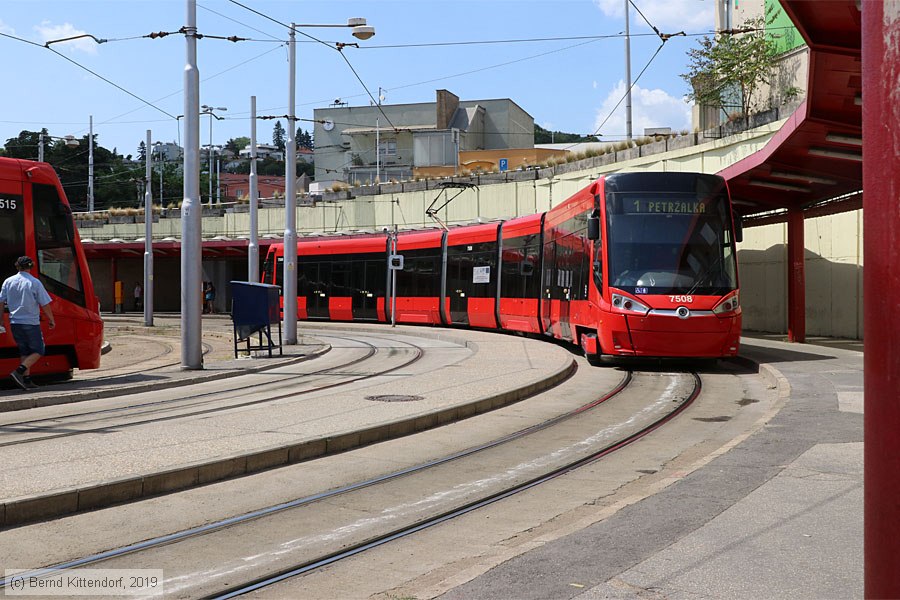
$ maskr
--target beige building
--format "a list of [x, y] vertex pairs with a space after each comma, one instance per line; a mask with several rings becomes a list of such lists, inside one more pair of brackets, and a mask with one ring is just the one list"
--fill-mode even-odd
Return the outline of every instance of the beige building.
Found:
[[460, 153], [487, 150], [530, 149], [534, 148], [534, 118], [510, 99], [463, 101], [447, 90], [437, 90], [435, 102], [427, 103], [369, 106], [337, 106], [315, 110], [315, 183], [320, 190], [330, 189], [335, 182], [350, 184], [370, 184], [413, 179], [417, 172], [460, 170]]

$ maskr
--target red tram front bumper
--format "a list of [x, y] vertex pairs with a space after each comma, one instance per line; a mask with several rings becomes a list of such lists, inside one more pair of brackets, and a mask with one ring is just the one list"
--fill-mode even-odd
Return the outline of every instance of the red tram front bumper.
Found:
[[708, 358], [737, 356], [741, 327], [741, 318], [739, 314], [725, 317], [718, 317], [714, 315], [699, 315], [684, 319], [666, 315], [650, 315], [643, 316], [624, 316], [614, 319], [606, 337], [608, 346], [603, 351], [613, 355], [648, 357], [693, 357]]

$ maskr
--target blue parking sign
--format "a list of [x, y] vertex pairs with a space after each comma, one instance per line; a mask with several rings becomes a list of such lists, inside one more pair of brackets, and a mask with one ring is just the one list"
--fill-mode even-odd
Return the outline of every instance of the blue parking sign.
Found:
[[499, 159], [499, 168], [500, 172], [503, 172], [508, 170], [508, 159], [506, 158], [503, 158]]

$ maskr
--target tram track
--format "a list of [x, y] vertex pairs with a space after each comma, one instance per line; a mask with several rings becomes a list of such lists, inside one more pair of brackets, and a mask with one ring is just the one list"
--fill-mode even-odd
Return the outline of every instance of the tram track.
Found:
[[[426, 351], [422, 346], [406, 341], [392, 341], [413, 349], [413, 356], [395, 365], [369, 373], [355, 374], [346, 372], [348, 368], [365, 363], [378, 353], [380, 347], [370, 342], [362, 341], [355, 337], [328, 334], [328, 338], [356, 342], [367, 348], [365, 354], [334, 366], [309, 372], [289, 374], [277, 382], [264, 384], [252, 383], [228, 389], [224, 398], [222, 391], [197, 392], [189, 395], [116, 407], [83, 411], [48, 418], [27, 420], [0, 424], [0, 431], [6, 437], [17, 434], [24, 436], [18, 439], [0, 441], [0, 448], [47, 441], [62, 438], [109, 431], [110, 427], [120, 429], [212, 414], [315, 393], [386, 375], [407, 367], [421, 360]], [[112, 420], [132, 416], [124, 414], [129, 411], [155, 412], [175, 409], [189, 411], [176, 414], [119, 422]], [[264, 388], [273, 391], [289, 388], [290, 391], [221, 406], [208, 407], [209, 403], [216, 403], [258, 394]], [[308, 385], [308, 377], [340, 377], [340, 380], [301, 389], [297, 389], [297, 379], [304, 379]], [[83, 426], [88, 423], [96, 424], [71, 431], [46, 434], [47, 430]], [[386, 347], [388, 358], [393, 358], [396, 348]]]
[[[249, 592], [315, 569], [472, 511], [543, 483], [590, 463], [641, 438], [684, 410], [699, 395], [700, 379], [692, 373], [690, 387], [683, 383], [670, 385], [662, 390], [662, 400], [649, 403], [655, 416], [635, 428], [632, 422], [649, 409], [637, 408], [637, 414], [622, 414], [617, 422], [602, 429], [609, 432], [631, 427], [627, 435], [618, 433], [598, 446], [595, 439], [589, 451], [581, 451], [578, 457], [563, 461], [552, 468], [541, 468], [511, 485], [506, 485], [451, 504], [428, 508], [429, 515], [418, 515], [400, 527], [391, 527], [353, 542], [342, 541], [335, 550], [309, 549], [314, 555], [308, 559], [272, 568], [263, 576], [248, 576], [242, 572], [242, 585], [215, 586], [211, 589], [167, 587], [167, 595], [194, 597], [200, 595], [231, 597]], [[284, 519], [293, 512], [319, 506], [327, 514], [329, 505], [339, 498], [365, 494], [354, 502], [366, 502], [381, 489], [402, 478], [407, 487], [414, 487], [409, 480], [448, 466], [500, 448], [513, 446], [541, 435], [554, 439], [567, 439], [579, 429], [560, 435], [559, 427], [566, 423], [578, 422], [612, 397], [620, 397], [633, 383], [629, 373], [611, 392], [564, 414], [477, 446], [405, 469], [340, 488], [316, 494], [214, 523], [58, 565], [37, 572], [37, 577], [61, 569], [79, 568], [99, 563], [116, 566], [136, 559], [144, 564], [158, 564], [161, 548], [176, 549], [197, 539], [201, 545], [212, 536], [243, 535], [235, 528], [250, 527], [274, 519]], [[211, 565], [206, 570], [198, 566], [187, 579], [195, 577], [215, 579], [211, 572], [230, 572], [228, 565]], [[677, 401], [665, 395], [672, 385], [692, 388], [678, 395]], [[331, 519], [312, 517], [313, 522], [322, 522], [325, 528]], [[640, 374], [646, 388], [653, 375]], [[188, 556], [198, 555], [195, 547], [186, 551]], [[308, 517], [297, 515], [294, 521], [309, 521]], [[630, 395], [634, 397], [642, 395], [640, 387]], [[284, 550], [283, 543], [274, 550], [277, 555]], [[328, 535], [309, 533], [309, 539]], [[186, 578], [173, 575], [174, 580], [184, 582]], [[343, 528], [353, 529], [353, 525], [343, 524]], [[278, 539], [291, 535], [285, 531]], [[560, 450], [551, 450], [550, 455], [558, 454]], [[513, 456], [523, 460], [516, 451]]]

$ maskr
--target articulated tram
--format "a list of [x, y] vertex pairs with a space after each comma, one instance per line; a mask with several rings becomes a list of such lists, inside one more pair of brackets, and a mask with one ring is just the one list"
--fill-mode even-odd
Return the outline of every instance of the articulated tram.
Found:
[[[484, 224], [398, 233], [395, 255], [402, 255], [402, 269], [396, 270], [395, 322], [483, 328], [548, 336], [580, 345], [590, 360], [609, 356], [726, 358], [738, 354], [741, 319], [735, 244], [740, 238], [725, 181], [719, 176], [693, 173], [642, 173], [606, 174], [548, 212]], [[388, 234], [305, 238], [297, 243], [298, 319], [391, 322], [391, 242]], [[262, 282], [282, 285], [283, 244], [270, 246]]]
[[[16, 273], [15, 259], [26, 254], [35, 260], [34, 276], [40, 279], [53, 300], [51, 305], [57, 326], [50, 331], [42, 317], [42, 330], [46, 346], [46, 355], [30, 369], [33, 375], [59, 374], [68, 376], [74, 368], [87, 369], [99, 367], [103, 334], [103, 325], [86, 260], [67, 199], [56, 174], [50, 165], [45, 163], [0, 157], [0, 281]], [[20, 356], [8, 326], [6, 332], [0, 335], [0, 377], [6, 376], [19, 365]], [[9, 325], [8, 318], [4, 315], [3, 326]]]

